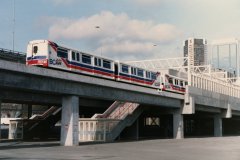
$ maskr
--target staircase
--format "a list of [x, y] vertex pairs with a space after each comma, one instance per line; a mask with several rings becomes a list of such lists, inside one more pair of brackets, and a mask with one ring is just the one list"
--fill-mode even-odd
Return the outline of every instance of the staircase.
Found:
[[113, 128], [111, 132], [108, 133], [106, 137], [106, 141], [114, 141], [120, 134], [125, 128], [131, 126], [138, 118], [142, 113], [144, 109], [141, 107], [137, 107], [132, 114], [127, 115], [124, 119], [124, 120], [119, 121], [116, 127]]
[[29, 123], [25, 123], [24, 127], [23, 125], [24, 137], [26, 139], [28, 139], [35, 138], [31, 136], [34, 136], [41, 139], [42, 139], [46, 138], [50, 136], [51, 138], [51, 131], [54, 127], [57, 122], [61, 119], [61, 107], [52, 106], [51, 108], [50, 108], [42, 114], [40, 115], [33, 115], [27, 122]]
[[35, 114], [31, 117], [28, 119], [40, 120], [44, 120], [45, 119], [52, 114], [54, 114], [54, 112], [59, 110], [59, 111], [62, 109], [55, 106], [53, 106], [51, 107], [46, 111], [42, 114], [41, 115]]
[[[12, 121], [10, 124], [9, 131], [9, 133], [11, 133], [14, 135], [9, 135], [10, 139], [14, 139], [15, 135], [14, 136], [15, 132], [14, 130], [22, 130], [22, 136], [19, 137], [22, 137], [24, 139], [41, 138], [39, 139], [46, 138], [50, 135], [50, 132], [58, 121], [59, 121], [61, 117], [60, 118], [61, 113], [61, 109], [62, 108], [53, 106], [50, 108], [42, 114], [40, 115], [34, 115], [29, 119], [24, 119]], [[16, 126], [17, 123], [21, 124], [22, 125], [18, 125], [19, 129], [12, 127], [11, 128], [11, 123]]]
[[102, 114], [96, 114], [90, 118], [88, 119], [86, 118], [80, 119], [79, 125], [80, 127], [79, 136], [79, 140], [82, 141], [114, 141], [126, 127], [130, 126], [133, 124], [143, 111], [143, 108], [139, 107], [139, 104], [135, 103], [127, 102], [116, 101]]

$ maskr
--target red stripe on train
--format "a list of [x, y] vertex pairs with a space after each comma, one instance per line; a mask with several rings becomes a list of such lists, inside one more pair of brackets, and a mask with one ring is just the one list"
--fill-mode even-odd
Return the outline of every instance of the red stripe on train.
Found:
[[91, 73], [95, 73], [100, 74], [105, 76], [114, 77], [114, 74], [112, 73], [107, 73], [105, 72], [92, 69], [90, 69], [82, 67], [69, 64], [68, 64], [66, 60], [62, 58], [63, 61], [65, 65], [69, 68], [75, 69], [88, 72]]
[[45, 67], [48, 67], [48, 60], [46, 59], [42, 59], [40, 60], [27, 60], [26, 63], [28, 65], [41, 65]]

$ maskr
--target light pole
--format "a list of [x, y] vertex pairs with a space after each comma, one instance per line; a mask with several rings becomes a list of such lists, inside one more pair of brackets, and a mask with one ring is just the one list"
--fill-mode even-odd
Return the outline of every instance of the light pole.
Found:
[[[95, 28], [101, 30], [101, 27], [99, 26], [95, 26]], [[100, 51], [101, 51], [100, 55], [102, 56], [102, 46], [100, 46]]]
[[14, 53], [15, 47], [15, 0], [13, 0], [13, 25], [12, 38], [12, 49]]

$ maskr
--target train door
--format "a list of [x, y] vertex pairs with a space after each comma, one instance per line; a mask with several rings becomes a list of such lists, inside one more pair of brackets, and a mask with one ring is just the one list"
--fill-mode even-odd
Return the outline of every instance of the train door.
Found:
[[119, 64], [115, 63], [114, 64], [115, 74], [114, 72], [115, 76], [118, 76], [119, 74], [119, 66], [118, 68]]

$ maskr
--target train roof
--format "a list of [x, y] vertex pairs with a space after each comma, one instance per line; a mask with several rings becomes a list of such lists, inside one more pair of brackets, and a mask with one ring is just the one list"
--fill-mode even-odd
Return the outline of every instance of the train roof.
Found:
[[33, 40], [28, 42], [30, 43], [28, 44], [38, 43], [42, 43], [51, 42], [57, 44], [58, 46], [63, 48], [72, 50], [76, 52], [80, 52], [84, 54], [93, 56], [99, 58], [101, 58], [107, 60], [114, 61], [114, 62], [116, 61], [112, 59], [104, 56], [100, 56], [93, 53], [88, 53], [75, 48], [70, 47], [60, 44], [54, 42], [50, 40]]
[[33, 40], [28, 42], [29, 44], [38, 43], [44, 43], [49, 41], [47, 40]]

